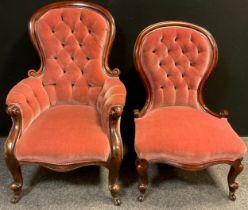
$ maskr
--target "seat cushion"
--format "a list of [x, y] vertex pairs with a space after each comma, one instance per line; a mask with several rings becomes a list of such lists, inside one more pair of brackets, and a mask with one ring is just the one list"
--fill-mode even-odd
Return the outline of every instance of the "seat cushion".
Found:
[[24, 161], [39, 162], [60, 165], [92, 161], [107, 161], [110, 150], [110, 145], [107, 136], [103, 131], [100, 125], [100, 120], [98, 119], [98, 115], [94, 107], [83, 105], [58, 105], [60, 106], [55, 106], [44, 112], [28, 127], [16, 144], [15, 151], [16, 156], [19, 161]]
[[202, 111], [188, 107], [170, 106], [156, 109], [150, 112], [142, 118], [135, 119], [136, 132], [135, 141], [135, 147], [138, 157], [151, 161], [158, 162], [164, 162], [178, 164], [202, 164], [214, 161], [224, 160], [228, 160], [232, 161], [242, 157], [246, 151], [246, 147], [244, 143], [238, 135], [234, 131], [226, 119], [220, 119]]

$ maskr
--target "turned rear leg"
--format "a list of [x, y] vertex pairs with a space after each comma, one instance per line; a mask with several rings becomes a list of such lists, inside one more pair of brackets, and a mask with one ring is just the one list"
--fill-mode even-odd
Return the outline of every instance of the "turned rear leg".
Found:
[[231, 166], [228, 176], [229, 195], [229, 199], [233, 201], [237, 200], [236, 199], [235, 191], [237, 190], [239, 186], [238, 183], [235, 182], [236, 177], [241, 173], [244, 167], [243, 168], [242, 162], [241, 164], [242, 159], [237, 159], [239, 160], [234, 161], [232, 165]]
[[146, 160], [142, 159], [137, 159], [136, 162], [136, 170], [138, 174], [139, 177], [139, 181], [138, 188], [140, 192], [139, 196], [138, 197], [138, 201], [142, 202], [144, 200], [144, 196], [148, 186], [148, 174], [147, 176], [148, 162]]

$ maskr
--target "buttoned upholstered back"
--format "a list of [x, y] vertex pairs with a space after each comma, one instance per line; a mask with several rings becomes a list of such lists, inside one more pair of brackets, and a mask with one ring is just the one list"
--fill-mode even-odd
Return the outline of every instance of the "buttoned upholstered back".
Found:
[[107, 12], [103, 13], [100, 9], [90, 4], [71, 4], [69, 2], [67, 7], [64, 3], [63, 7], [56, 6], [55, 8], [43, 9], [39, 12], [35, 13], [35, 15], [31, 20], [30, 26], [32, 38], [41, 55], [43, 64], [42, 69], [42, 74], [39, 76], [46, 91], [47, 91], [51, 105], [68, 103], [77, 104], [83, 104], [96, 105], [96, 101], [104, 83], [105, 79], [109, 76], [105, 67], [105, 60], [112, 41], [115, 30], [112, 16]]
[[199, 94], [201, 82], [206, 80], [217, 60], [217, 48], [214, 40], [210, 34], [204, 29], [198, 26], [182, 22], [163, 22], [149, 27], [142, 32], [137, 40], [135, 50], [135, 55], [136, 67], [146, 83], [151, 103], [150, 107], [151, 109], [163, 106], [189, 106], [198, 109], [202, 108], [199, 102]]

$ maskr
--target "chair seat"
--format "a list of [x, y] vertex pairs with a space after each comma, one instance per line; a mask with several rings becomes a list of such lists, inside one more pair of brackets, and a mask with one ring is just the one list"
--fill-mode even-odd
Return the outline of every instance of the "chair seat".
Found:
[[246, 146], [242, 140], [234, 131], [226, 119], [221, 119], [199, 110], [188, 107], [173, 106], [169, 107], [163, 107], [150, 112], [142, 118], [135, 119], [136, 132], [135, 143], [135, 148], [139, 158], [143, 158], [149, 161], [158, 162], [164, 162], [178, 164], [202, 164], [214, 161], [218, 161], [222, 160], [233, 161], [243, 156], [246, 150]]
[[93, 161], [107, 161], [110, 151], [110, 147], [108, 137], [102, 130], [96, 109], [94, 107], [83, 105], [58, 105], [60, 106], [55, 106], [44, 112], [35, 120], [32, 123], [28, 129], [23, 134], [16, 144], [16, 148], [15, 151], [17, 159], [21, 161], [38, 162], [61, 165]]

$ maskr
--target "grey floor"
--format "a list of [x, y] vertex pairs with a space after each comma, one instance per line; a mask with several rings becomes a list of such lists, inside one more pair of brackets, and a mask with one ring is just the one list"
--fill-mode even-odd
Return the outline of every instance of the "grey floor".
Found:
[[[0, 155], [0, 209], [24, 209], [28, 210], [35, 209], [71, 209], [105, 209], [109, 210], [114, 209], [184, 209], [195, 209], [199, 210], [204, 209], [226, 209], [248, 209], [248, 159], [246, 155], [243, 162], [245, 168], [243, 172], [237, 179], [241, 186], [237, 192], [237, 200], [234, 202], [228, 200], [228, 188], [226, 178], [229, 168], [227, 165], [219, 165], [211, 167], [207, 170], [195, 172], [189, 172], [164, 165], [152, 165], [149, 169], [149, 174], [150, 184], [146, 199], [143, 203], [136, 202], [137, 192], [137, 177], [131, 163], [130, 166], [126, 165], [122, 169], [120, 180], [122, 187], [122, 205], [116, 208], [111, 201], [107, 186], [107, 176], [108, 172], [105, 168], [91, 167], [86, 167], [67, 173], [61, 173], [53, 172], [47, 169], [34, 166], [29, 166], [23, 167], [24, 185], [23, 196], [17, 205], [9, 202], [11, 194], [8, 188], [11, 179], [4, 162], [3, 155]], [[0, 139], [0, 148], [2, 149], [4, 139]], [[248, 138], [245, 143], [248, 145]]]

